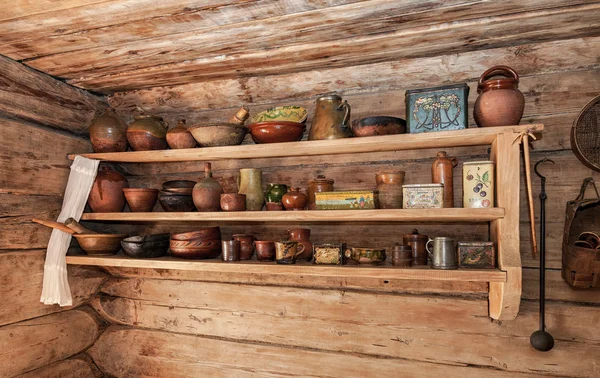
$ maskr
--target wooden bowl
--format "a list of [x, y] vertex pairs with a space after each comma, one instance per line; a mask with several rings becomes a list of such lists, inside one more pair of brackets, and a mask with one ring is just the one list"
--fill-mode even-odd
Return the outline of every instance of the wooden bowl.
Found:
[[240, 125], [224, 123], [220, 123], [218, 124], [213, 124], [192, 126], [188, 129], [201, 147], [212, 147], [236, 145], [241, 144], [245, 136], [248, 131], [247, 127]]
[[253, 140], [256, 144], [271, 143], [292, 142], [301, 140], [306, 128], [304, 124], [295, 122], [275, 121], [267, 121], [252, 124], [248, 126]]
[[82, 249], [85, 252], [89, 255], [114, 255], [121, 249], [120, 241], [128, 235], [126, 234], [73, 234]]
[[127, 202], [132, 212], [152, 212], [157, 200], [159, 191], [158, 189], [138, 188], [122, 188]]
[[387, 135], [402, 134], [406, 133], [406, 121], [400, 118], [384, 116], [376, 116], [374, 117], [368, 117], [358, 120], [353, 121], [351, 127], [352, 132], [355, 137], [361, 137], [381, 135]]
[[305, 108], [298, 106], [282, 106], [280, 107], [274, 107], [266, 110], [255, 115], [251, 118], [252, 123], [256, 123], [268, 121], [282, 121], [300, 123], [305, 122], [307, 118], [307, 112]]

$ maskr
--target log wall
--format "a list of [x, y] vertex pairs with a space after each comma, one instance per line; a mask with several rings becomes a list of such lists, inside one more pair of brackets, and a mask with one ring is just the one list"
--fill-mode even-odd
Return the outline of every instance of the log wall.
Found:
[[74, 150], [90, 151], [90, 142], [67, 131], [83, 130], [95, 113], [105, 107], [103, 100], [0, 56], [0, 133], [2, 137], [2, 149], [0, 155], [0, 299], [0, 377], [24, 376], [29, 377], [97, 377], [101, 374], [88, 357], [79, 354], [93, 344], [100, 334], [102, 321], [90, 307], [82, 307], [97, 291], [106, 278], [105, 274], [95, 269], [69, 266], [69, 281], [73, 297], [73, 307], [46, 306], [40, 302], [46, 246], [50, 235], [50, 229], [31, 223], [31, 218], [55, 219], [60, 211], [70, 165], [65, 155]]

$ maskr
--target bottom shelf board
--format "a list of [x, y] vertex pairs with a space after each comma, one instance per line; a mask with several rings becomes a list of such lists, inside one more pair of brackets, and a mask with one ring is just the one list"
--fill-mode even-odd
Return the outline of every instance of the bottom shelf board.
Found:
[[219, 260], [189, 260], [172, 257], [168, 257], [153, 259], [137, 259], [119, 255], [113, 256], [97, 256], [80, 255], [76, 256], [67, 256], [67, 264], [108, 267], [116, 267], [181, 270], [227, 273], [231, 274], [246, 273], [272, 275], [336, 277], [356, 277], [386, 279], [424, 280], [447, 281], [500, 282], [506, 282], [507, 278], [506, 272], [495, 269], [470, 269], [442, 270], [432, 269], [426, 266], [407, 268], [394, 268], [388, 265], [374, 266], [344, 265], [345, 266], [315, 265], [308, 263], [300, 263], [292, 265], [282, 265], [271, 262], [246, 261], [231, 263], [226, 263]]

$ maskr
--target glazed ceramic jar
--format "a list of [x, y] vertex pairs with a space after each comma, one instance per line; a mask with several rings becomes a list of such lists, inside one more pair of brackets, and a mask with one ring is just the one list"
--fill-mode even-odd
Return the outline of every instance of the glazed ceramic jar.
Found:
[[240, 245], [240, 260], [249, 260], [253, 258], [254, 252], [254, 241], [255, 239], [253, 234], [234, 234], [232, 236], [233, 240], [239, 241]]
[[185, 119], [180, 119], [176, 127], [169, 130], [166, 135], [166, 140], [168, 144], [171, 149], [179, 149], [194, 148], [196, 145], [196, 141], [185, 125], [186, 123]]
[[196, 183], [192, 192], [193, 202], [198, 212], [211, 212], [220, 211], [220, 197], [223, 192], [222, 188], [218, 181], [212, 178], [211, 163], [206, 162], [204, 166], [205, 177]]
[[328, 179], [323, 175], [318, 175], [317, 178], [308, 182], [307, 194], [308, 198], [308, 210], [316, 210], [316, 202], [315, 193], [326, 192], [334, 192], [334, 179]]
[[261, 211], [264, 203], [264, 193], [262, 187], [262, 170], [255, 168], [244, 168], [240, 170], [240, 174], [238, 178], [238, 194], [246, 194], [246, 210], [251, 211]]
[[162, 117], [160, 117], [149, 115], [139, 115], [134, 117], [135, 119], [129, 126], [127, 130], [127, 139], [133, 150], [137, 151], [158, 150], [162, 150], [167, 148], [166, 133], [167, 135], [167, 126]]
[[127, 149], [127, 124], [115, 113], [113, 109], [107, 109], [102, 115], [94, 119], [88, 129], [92, 146], [94, 152], [98, 153], [113, 152], [125, 152]]
[[122, 212], [125, 206], [126, 201], [123, 189], [129, 187], [127, 180], [123, 175], [115, 171], [110, 167], [105, 165], [101, 165], [97, 174], [88, 199], [88, 204], [93, 212]]
[[290, 240], [297, 241], [304, 246], [304, 252], [298, 256], [298, 259], [303, 259], [307, 261], [311, 261], [313, 254], [313, 244], [310, 240], [310, 234], [311, 230], [306, 228], [295, 228], [288, 230], [288, 239]]
[[287, 193], [288, 190], [287, 185], [283, 184], [269, 183], [267, 186], [267, 190], [265, 193], [265, 205], [267, 211], [279, 211], [284, 210], [283, 206], [281, 201], [283, 196]]
[[436, 158], [432, 164], [432, 183], [439, 183], [443, 184], [443, 208], [454, 208], [453, 180], [453, 168], [457, 166], [458, 160], [454, 157], [448, 157], [446, 151], [439, 151]]
[[403, 240], [403, 244], [411, 247], [412, 251], [412, 265], [427, 265], [427, 256], [426, 245], [429, 239], [427, 235], [423, 235], [419, 233], [417, 229], [413, 229], [411, 234], [404, 235]]
[[381, 173], [376, 173], [376, 181], [377, 185], [376, 189], [378, 193], [378, 203], [380, 209], [398, 209], [402, 208], [403, 196], [403, 185], [405, 174], [402, 170], [397, 172]]
[[300, 188], [293, 188], [282, 197], [282, 203], [286, 210], [304, 210], [307, 204], [308, 200], [306, 195], [300, 191]]
[[[483, 73], [479, 79], [478, 90], [479, 95], [474, 106], [473, 116], [475, 121], [479, 127], [498, 126], [518, 125], [524, 111], [524, 96], [518, 89], [519, 78], [517, 72], [511, 68], [506, 66], [494, 66]], [[497, 79], [492, 79], [493, 76], [502, 76], [505, 78]]]

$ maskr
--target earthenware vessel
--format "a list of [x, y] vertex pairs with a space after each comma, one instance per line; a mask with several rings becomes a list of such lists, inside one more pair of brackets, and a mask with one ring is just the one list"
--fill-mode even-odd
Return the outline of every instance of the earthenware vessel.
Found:
[[256, 123], [268, 121], [284, 121], [288, 122], [301, 123], [306, 121], [307, 117], [307, 112], [305, 108], [298, 106], [281, 106], [279, 107], [273, 107], [259, 113], [252, 117], [252, 124]]
[[343, 138], [352, 137], [352, 133], [349, 127], [349, 122], [351, 109], [349, 104], [337, 94], [332, 94], [319, 97], [316, 101], [316, 106], [308, 138], [310, 140], [338, 139]]
[[303, 259], [307, 261], [311, 261], [313, 254], [313, 244], [310, 240], [310, 234], [311, 230], [307, 228], [295, 228], [287, 230], [288, 234], [288, 239], [293, 241], [297, 241], [304, 246], [304, 252], [297, 259]]
[[221, 194], [220, 199], [220, 206], [223, 211], [246, 211], [246, 197], [244, 194], [232, 193], [224, 193], [226, 194]]
[[125, 254], [131, 257], [138, 258], [151, 258], [162, 257], [167, 253], [169, 246], [169, 236], [168, 232], [163, 234], [157, 234], [141, 236], [134, 236], [126, 238], [121, 241], [121, 245]]
[[[493, 66], [482, 74], [479, 80], [477, 91], [479, 94], [474, 106], [473, 116], [478, 127], [499, 126], [518, 125], [523, 114], [524, 110], [524, 96], [518, 89], [519, 78], [517, 72], [511, 68], [506, 66]], [[505, 76], [501, 79], [492, 79], [493, 76]]]
[[412, 263], [414, 266], [423, 265], [427, 265], [427, 257], [426, 244], [429, 239], [427, 235], [423, 235], [419, 233], [417, 229], [413, 229], [411, 234], [404, 235], [403, 240], [403, 244], [411, 247], [413, 256]]
[[120, 241], [126, 237], [126, 234], [73, 234], [81, 248], [87, 255], [113, 255], [119, 251], [121, 247]]
[[92, 146], [94, 152], [98, 153], [111, 152], [125, 152], [127, 149], [127, 123], [117, 115], [113, 109], [109, 108], [101, 115], [93, 120], [88, 129]]
[[127, 180], [122, 174], [113, 170], [109, 166], [101, 165], [97, 174], [88, 199], [88, 204], [93, 212], [122, 212], [125, 206], [126, 200], [122, 189], [129, 187]]
[[197, 144], [191, 133], [187, 130], [185, 119], [180, 119], [177, 124], [176, 127], [169, 130], [166, 135], [166, 140], [168, 144], [171, 149], [179, 149], [194, 148]]
[[227, 241], [222, 241], [222, 260], [227, 262], [238, 261], [240, 260], [241, 248], [239, 240], [229, 240]]
[[402, 134], [406, 133], [406, 121], [400, 118], [384, 116], [376, 116], [374, 117], [368, 117], [358, 120], [353, 120], [351, 128], [352, 132], [355, 137], [361, 137], [381, 135], [387, 135]]
[[171, 240], [178, 240], [182, 241], [202, 239], [209, 240], [221, 239], [220, 227], [208, 227], [210, 228], [205, 228], [197, 230], [184, 232], [174, 233], [171, 234]]
[[402, 187], [404, 182], [405, 172], [403, 171], [399, 171], [397, 172], [384, 172], [376, 174], [376, 182], [377, 186], [376, 189], [378, 193], [378, 200], [379, 208], [384, 209], [398, 209], [402, 208], [403, 192]]
[[307, 194], [308, 202], [308, 210], [315, 210], [316, 208], [315, 193], [326, 192], [334, 192], [334, 179], [328, 179], [323, 175], [318, 175], [317, 178], [308, 182]]
[[266, 210], [269, 211], [281, 211], [285, 210], [283, 204], [280, 202], [266, 202], [265, 205]]
[[384, 262], [386, 258], [386, 254], [385, 249], [365, 248], [361, 248], [351, 247], [346, 250], [345, 256], [361, 264], [378, 264]]
[[[431, 268], [436, 269], [442, 269], [446, 270], [458, 268], [457, 252], [454, 240], [448, 237], [436, 237], [433, 239], [429, 239], [426, 245], [426, 248], [428, 255], [432, 262]], [[432, 245], [430, 250], [430, 244]]]
[[255, 239], [253, 234], [234, 234], [232, 236], [233, 240], [236, 240], [240, 242], [240, 260], [249, 260], [253, 258], [254, 252], [254, 239]]
[[187, 180], [173, 180], [165, 182], [162, 185], [163, 189], [167, 190], [184, 188], [193, 189], [196, 183], [195, 181]]
[[134, 117], [135, 120], [130, 124], [127, 130], [127, 139], [133, 150], [137, 151], [158, 150], [163, 150], [167, 148], [166, 134], [168, 128], [162, 117], [147, 115], [139, 115]]
[[301, 140], [306, 128], [305, 124], [296, 122], [274, 121], [267, 121], [247, 125], [253, 141], [258, 144], [293, 142]]
[[255, 168], [240, 168], [240, 174], [238, 178], [238, 194], [246, 194], [246, 210], [251, 211], [261, 211], [264, 203], [264, 193], [262, 187], [262, 170]]
[[276, 262], [279, 264], [295, 264], [297, 257], [304, 252], [304, 246], [296, 241], [283, 241], [279, 242], [275, 242], [276, 256]]
[[432, 174], [432, 183], [439, 183], [443, 184], [443, 208], [454, 208], [453, 178], [453, 168], [457, 166], [458, 162], [457, 158], [453, 157], [448, 157], [446, 151], [439, 151], [435, 160], [433, 161], [431, 170]]
[[270, 183], [267, 185], [267, 189], [265, 193], [265, 202], [267, 211], [279, 211], [284, 210], [283, 206], [281, 202], [283, 195], [286, 194], [288, 190], [287, 185], [283, 184]]
[[392, 265], [395, 267], [412, 267], [412, 248], [409, 246], [396, 244], [392, 249]]
[[236, 145], [241, 144], [245, 136], [248, 131], [247, 127], [242, 125], [229, 123], [213, 123], [209, 124], [195, 125], [188, 128], [189, 131], [201, 147], [214, 147]]
[[161, 190], [158, 196], [158, 200], [161, 207], [165, 212], [195, 212], [196, 208], [193, 202], [192, 194], [186, 194], [172, 193], [165, 190]]
[[151, 212], [155, 205], [158, 198], [159, 189], [139, 188], [123, 188], [124, 196], [125, 194], [126, 201], [129, 207], [132, 212]]
[[275, 243], [272, 241], [255, 241], [255, 249], [258, 262], [259, 261], [265, 262], [270, 261], [275, 261]]
[[213, 212], [220, 211], [220, 197], [223, 192], [222, 188], [218, 181], [212, 178], [211, 163], [206, 162], [204, 165], [204, 171], [205, 175], [204, 178], [197, 182], [194, 186], [192, 194], [194, 204], [198, 212]]
[[286, 210], [304, 210], [307, 204], [308, 200], [307, 196], [304, 193], [300, 192], [300, 188], [293, 188], [283, 196], [282, 199], [282, 203]]
[[218, 257], [222, 250], [220, 227], [210, 227], [202, 229], [188, 232], [171, 234], [170, 245], [170, 251], [173, 256], [192, 259], [209, 259]]

